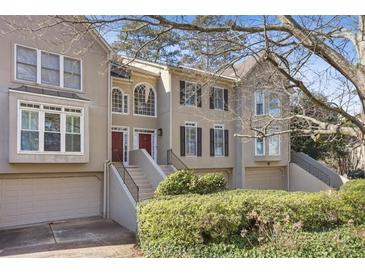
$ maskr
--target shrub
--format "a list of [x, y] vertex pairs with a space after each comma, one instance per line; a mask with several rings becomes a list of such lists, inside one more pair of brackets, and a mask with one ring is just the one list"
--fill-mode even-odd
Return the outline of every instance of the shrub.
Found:
[[155, 192], [155, 196], [168, 195], [176, 195], [192, 193], [200, 194], [204, 194], [213, 193], [219, 191], [224, 190], [225, 186], [225, 182], [223, 174], [218, 173], [210, 173], [200, 176], [194, 175], [192, 171], [184, 170], [174, 172], [174, 173], [166, 177], [166, 179], [160, 183]]
[[[138, 231], [140, 243], [147, 256], [168, 256], [170, 249], [193, 249], [198, 246], [200, 250], [209, 248], [210, 252], [216, 248], [221, 251], [230, 246], [233, 240], [235, 246], [245, 250], [255, 248], [255, 252], [264, 252], [259, 255], [269, 251], [258, 251], [265, 246], [271, 251], [274, 232], [279, 228], [286, 227], [300, 227], [300, 235], [311, 237], [309, 233], [321, 233], [325, 230], [337, 228], [348, 223], [353, 223], [357, 225], [365, 224], [365, 192], [358, 186], [362, 184], [356, 181], [349, 183], [339, 191], [332, 191], [313, 193], [260, 190], [237, 190], [221, 192], [207, 195], [196, 195], [192, 194], [177, 196], [165, 196], [143, 202], [138, 207]], [[357, 191], [350, 191], [351, 187]]]
[[354, 191], [358, 192], [359, 191], [365, 193], [365, 180], [363, 179], [356, 179], [358, 180], [353, 180], [346, 183], [340, 188], [340, 191], [344, 192], [345, 191], [349, 191], [353, 192]]

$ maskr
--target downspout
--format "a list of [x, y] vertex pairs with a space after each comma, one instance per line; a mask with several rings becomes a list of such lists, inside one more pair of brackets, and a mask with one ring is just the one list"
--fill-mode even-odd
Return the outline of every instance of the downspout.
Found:
[[104, 196], [103, 203], [103, 216], [104, 218], [108, 218], [109, 214], [108, 203], [109, 205], [109, 176], [110, 156], [111, 152], [110, 145], [111, 138], [110, 134], [111, 126], [111, 85], [110, 64], [110, 52], [108, 52], [107, 57], [108, 62], [107, 67], [107, 75], [108, 73], [107, 82], [108, 80], [107, 87], [107, 101], [108, 99], [107, 106], [107, 159], [104, 165], [104, 185], [103, 190], [104, 188], [103, 198]]
[[168, 88], [170, 93], [169, 104], [169, 149], [172, 149], [172, 126], [173, 122], [172, 113], [172, 104], [173, 100], [172, 85], [172, 75], [171, 70], [167, 69], [169, 75], [168, 80], [169, 78]]
[[290, 170], [291, 154], [291, 142], [290, 133], [288, 133], [288, 144], [289, 142], [288, 151], [288, 155], [287, 172], [287, 190], [290, 191]]

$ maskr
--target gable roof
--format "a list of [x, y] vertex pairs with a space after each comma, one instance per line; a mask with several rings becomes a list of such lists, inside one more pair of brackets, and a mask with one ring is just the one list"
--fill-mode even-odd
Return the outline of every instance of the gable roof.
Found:
[[234, 64], [226, 69], [222, 74], [229, 77], [239, 78], [241, 79], [251, 71], [259, 61], [261, 58], [262, 57], [257, 58], [255, 57], [251, 57], [237, 64]]

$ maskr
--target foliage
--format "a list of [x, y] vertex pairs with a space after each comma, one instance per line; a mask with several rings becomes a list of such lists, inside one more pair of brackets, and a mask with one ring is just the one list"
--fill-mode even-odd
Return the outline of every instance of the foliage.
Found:
[[[246, 256], [250, 257], [261, 256], [316, 256], [322, 252], [322, 256], [356, 256], [348, 246], [332, 250], [331, 243], [319, 247], [339, 229], [339, 237], [345, 237], [356, 249], [359, 245], [364, 247], [364, 241], [348, 236], [351, 231], [347, 230], [342, 231], [340, 227], [347, 224], [361, 225], [365, 224], [365, 209], [364, 180], [347, 183], [345, 187], [339, 191], [333, 191], [314, 193], [275, 191], [235, 190], [206, 195], [197, 195], [165, 196], [141, 203], [138, 207], [138, 233], [141, 246], [147, 256], [157, 257], [172, 256]], [[287, 249], [284, 243], [289, 242], [288, 235], [293, 235], [293, 249], [287, 254], [283, 251]], [[307, 246], [300, 243], [307, 243]], [[335, 229], [333, 233], [329, 231]]]
[[168, 176], [165, 180], [161, 182], [156, 190], [155, 194], [156, 196], [167, 195], [175, 195], [192, 193], [199, 194], [204, 194], [213, 193], [219, 191], [224, 190], [225, 186], [225, 181], [223, 175], [219, 173], [210, 173], [200, 176], [195, 175], [192, 171], [185, 170], [181, 170], [173, 173]]

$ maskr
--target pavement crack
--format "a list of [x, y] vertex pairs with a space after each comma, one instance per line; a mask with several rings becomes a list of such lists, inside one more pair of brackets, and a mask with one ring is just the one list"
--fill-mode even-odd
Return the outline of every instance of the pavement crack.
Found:
[[52, 234], [52, 236], [54, 240], [55, 244], [59, 244], [58, 243], [56, 239], [54, 231], [52, 227], [52, 223], [49, 223], [49, 227]]

